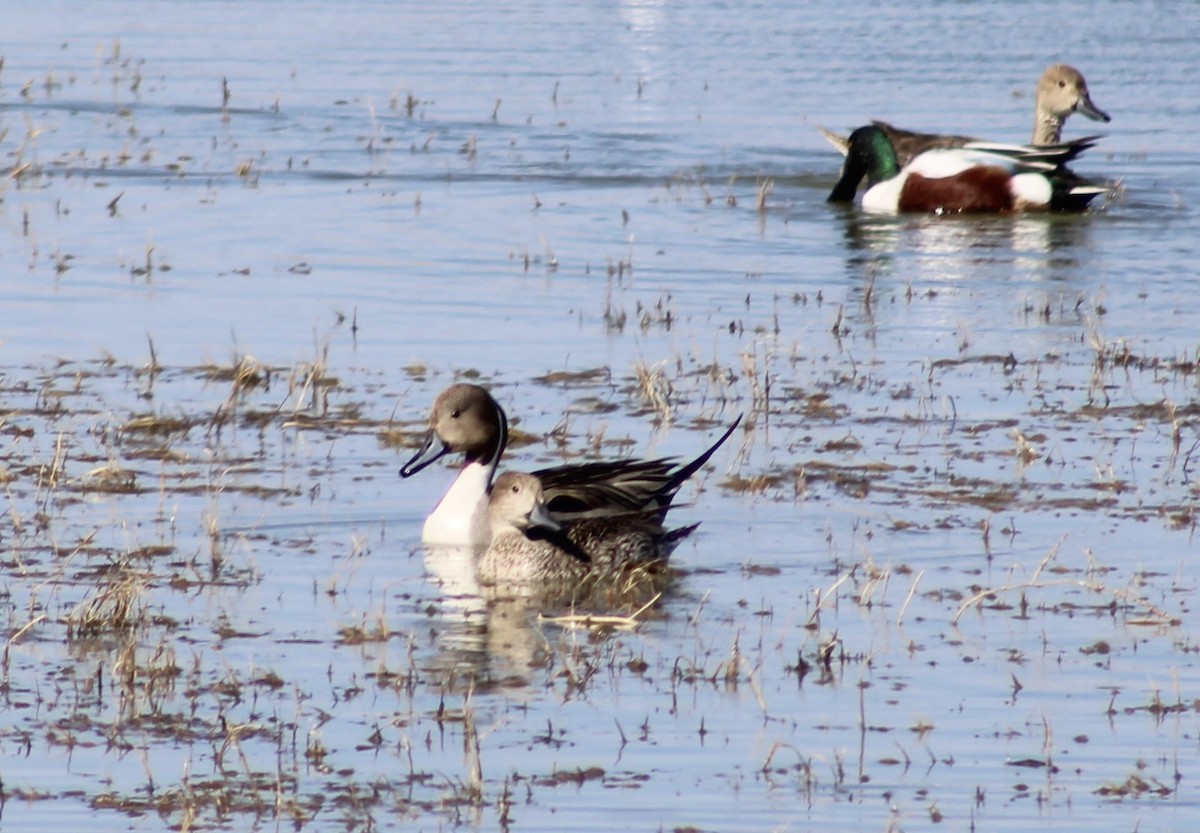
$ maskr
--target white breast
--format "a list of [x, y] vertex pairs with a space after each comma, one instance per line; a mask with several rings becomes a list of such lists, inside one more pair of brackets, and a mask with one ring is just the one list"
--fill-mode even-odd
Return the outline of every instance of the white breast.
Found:
[[422, 540], [428, 544], [486, 546], [490, 538], [486, 515], [488, 492], [491, 476], [491, 472], [487, 466], [472, 462], [463, 468], [454, 482], [433, 511], [427, 518], [423, 527]]

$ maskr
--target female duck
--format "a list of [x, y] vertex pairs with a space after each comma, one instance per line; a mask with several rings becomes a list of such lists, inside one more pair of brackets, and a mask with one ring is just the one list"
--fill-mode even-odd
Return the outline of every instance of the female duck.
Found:
[[611, 579], [637, 568], [653, 569], [662, 566], [679, 542], [693, 531], [699, 524], [667, 531], [655, 512], [637, 512], [561, 522], [547, 511], [542, 483], [536, 475], [506, 471], [497, 478], [488, 502], [488, 515], [492, 541], [479, 559], [478, 578], [484, 584], [539, 586], [575, 584], [586, 578]]
[[901, 165], [895, 148], [884, 129], [874, 123], [852, 132], [841, 177], [828, 198], [828, 202], [852, 202], [864, 177], [869, 185], [862, 198], [862, 207], [868, 212], [891, 213], [903, 212], [978, 213], [1037, 210], [1083, 211], [1092, 199], [1108, 189], [1084, 182], [1064, 166], [1095, 143], [1088, 138], [1046, 147], [1004, 145], [974, 142], [961, 147], [929, 150], [916, 156], [906, 167]]
[[[424, 523], [422, 541], [433, 544], [487, 546], [491, 536], [487, 515], [488, 495], [507, 441], [507, 419], [501, 407], [484, 387], [463, 383], [450, 386], [437, 397], [430, 417], [430, 430], [422, 447], [400, 471], [401, 477], [409, 477], [448, 453], [461, 453], [465, 460], [459, 475]], [[647, 511], [662, 519], [681, 485], [705, 464], [740, 422], [740, 417], [708, 450], [684, 466], [670, 458], [650, 460], [625, 460], [567, 465], [535, 472], [542, 485], [547, 512], [557, 520]]]
[[[1109, 115], [1095, 106], [1090, 97], [1086, 81], [1079, 71], [1067, 64], [1054, 64], [1046, 69], [1037, 83], [1035, 105], [1035, 123], [1031, 143], [1037, 147], [1060, 144], [1063, 125], [1069, 116], [1077, 112], [1089, 119], [1106, 123], [1111, 120]], [[872, 121], [874, 125], [882, 130], [894, 147], [900, 166], [905, 167], [916, 157], [929, 150], [961, 147], [981, 141], [973, 137], [945, 134], [923, 133], [904, 130], [882, 121]], [[845, 155], [849, 148], [849, 139], [822, 129], [823, 135]]]

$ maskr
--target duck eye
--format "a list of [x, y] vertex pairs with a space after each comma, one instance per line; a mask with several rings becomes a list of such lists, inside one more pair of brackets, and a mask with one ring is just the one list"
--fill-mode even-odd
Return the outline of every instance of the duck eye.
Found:
[[456, 409], [451, 413], [451, 418], [456, 419], [460, 417], [461, 413], [460, 409]]
[[1061, 88], [1065, 88], [1067, 85], [1065, 80], [1060, 80], [1057, 85]]
[[520, 487], [517, 485], [513, 485], [511, 488], [512, 493], [516, 494], [520, 492]]

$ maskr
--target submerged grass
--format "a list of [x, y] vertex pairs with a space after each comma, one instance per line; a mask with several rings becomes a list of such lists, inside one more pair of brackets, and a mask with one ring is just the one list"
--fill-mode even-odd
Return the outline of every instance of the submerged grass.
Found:
[[[521, 212], [553, 221], [534, 243], [479, 239], [472, 251], [439, 250], [481, 268], [489, 246], [506, 247], [523, 306], [553, 282], [596, 290], [569, 313], [581, 331], [638, 339], [631, 367], [571, 366], [507, 376], [402, 356], [386, 374], [333, 358], [379, 322], [379, 312], [338, 295], [336, 335], [293, 364], [263, 361], [238, 348], [221, 360], [179, 367], [148, 337], [148, 362], [109, 357], [0, 368], [0, 623], [4, 624], [0, 812], [4, 827], [67, 826], [76, 812], [97, 828], [205, 830], [610, 829], [614, 812], [651, 829], [1070, 829], [1172, 827], [1194, 804], [1196, 687], [1195, 574], [1189, 557], [1196, 524], [1200, 349], [1155, 354], [1154, 341], [1105, 333], [1116, 299], [1062, 268], [1104, 223], [1035, 222], [1030, 242], [1025, 222], [884, 222], [824, 214], [844, 234], [824, 288], [795, 254], [813, 182], [722, 148], [720, 160], [671, 172], [582, 178], [599, 211], [583, 218], [572, 152], [591, 170], [586, 136], [603, 138], [605, 157], [634, 146], [639, 172], [666, 160], [654, 120], [664, 88], [652, 77], [610, 75], [608, 86], [638, 103], [639, 139], [611, 124], [592, 131], [578, 78], [544, 85], [543, 112], [512, 113], [534, 99], [493, 93], [462, 120], [431, 92], [392, 85], [384, 115], [367, 99], [334, 102], [359, 136], [330, 134], [328, 102], [293, 107], [306, 78], [256, 102], [253, 82], [221, 76], [196, 105], [177, 106], [178, 85], [115, 42], [54, 44], [64, 62], [83, 47], [87, 70], [15, 78], [0, 58], [13, 121], [0, 197], [10, 217], [9, 272], [92, 293], [113, 275], [159, 300], [177, 292], [166, 278], [215, 267], [221, 285], [194, 290], [246, 302], [258, 297], [227, 285], [272, 268], [258, 237], [213, 259], [171, 247], [176, 228], [153, 228], [166, 202], [226, 203], [285, 184], [297, 213], [332, 188], [369, 195], [374, 205], [322, 230], [345, 239], [344, 266], [374, 269], [355, 246], [371, 237], [379, 199], [430, 226], [473, 183], [516, 193]], [[507, 465], [533, 466], [646, 452], [681, 453], [743, 411], [746, 430], [682, 491], [677, 514], [703, 524], [673, 558], [674, 572], [537, 599], [492, 596], [417, 544], [420, 519], [439, 486], [398, 483], [396, 449], [418, 445], [430, 396], [453, 376], [502, 388], [529, 410], [513, 415]], [[971, 292], [979, 267], [1003, 251], [1015, 271], [1036, 270], [1033, 292], [986, 322], [938, 299]], [[270, 292], [314, 289], [326, 262], [291, 245]], [[639, 223], [649, 204], [680, 206], [684, 237]], [[156, 113], [197, 115], [200, 138], [152, 122]], [[698, 281], [688, 271], [718, 251], [735, 255]], [[439, 256], [437, 232], [406, 253], [427, 264]], [[699, 102], [695, 123], [712, 125], [712, 103]], [[337, 150], [300, 149], [306, 134]], [[295, 219], [329, 221], [326, 207]]]
[[[736, 367], [694, 357], [630, 368], [556, 372], [529, 381], [574, 404], [546, 435], [513, 426], [513, 454], [547, 461], [609, 457], [639, 444], [612, 431], [606, 419], [625, 412], [707, 434], [743, 403], [754, 416], [741, 442], [684, 489], [702, 507], [710, 502], [772, 517], [830, 503], [862, 509], [862, 516], [825, 532], [826, 555], [787, 560], [754, 551], [715, 522], [706, 523], [672, 574], [631, 574], [619, 585], [575, 587], [555, 598], [507, 598], [379, 569], [397, 555], [392, 540], [414, 541], [378, 518], [351, 532], [311, 519], [347, 491], [396, 490], [392, 449], [418, 443], [429, 392], [444, 381], [422, 368], [411, 399], [389, 400], [372, 380], [356, 391], [331, 367], [327, 346], [310, 362], [271, 368], [241, 354], [224, 366], [170, 367], [153, 355], [151, 371], [109, 360], [6, 371], [0, 471], [8, 503], [3, 541], [8, 572], [3, 696], [14, 719], [0, 745], [62, 749], [116, 777], [27, 778], [5, 789], [28, 803], [69, 795], [93, 809], [139, 819], [154, 815], [180, 830], [262, 827], [376, 829], [413, 822], [449, 828], [516, 827], [594, 791], [640, 793], [667, 786], [652, 752], [665, 737], [690, 736], [709, 786], [741, 774], [771, 793], [787, 789], [810, 808], [900, 777], [909, 812], [937, 821], [988, 809], [986, 799], [956, 793], [954, 738], [970, 715], [911, 702], [909, 693], [930, 691], [907, 667], [977, 663], [990, 695], [1013, 704], [1039, 684], [1030, 670], [1051, 655], [1103, 675], [1147, 653], [1146, 638], [1190, 652], [1183, 600], [1167, 576], [1131, 572], [1090, 552], [1077, 564], [1064, 537], [1024, 567], [1013, 543], [1031, 514], [1076, 512], [1125, 524], [1160, 519], [1177, 535], [1194, 523], [1189, 411], [1177, 404], [1029, 409], [1017, 420], [973, 420], [903, 386], [841, 372], [808, 390], [781, 384], [797, 354], [773, 349], [747, 352]], [[1095, 437], [1098, 448], [1133, 424], [1158, 426], [1165, 466], [1123, 473], [1115, 454], [1080, 465], [1068, 457], [1068, 438]], [[1181, 682], [1172, 699], [1115, 684], [1093, 716], [1099, 721], [1169, 720], [1193, 713], [1199, 693]], [[1049, 718], [1013, 730], [1013, 757], [1046, 772], [1042, 801], [1076, 803]], [[1107, 801], [1171, 796], [1174, 770], [1122, 775], [1076, 751], [1082, 789]], [[902, 544], [930, 534], [957, 535], [969, 565], [906, 558]], [[1014, 373], [1027, 366], [999, 360], [930, 364], [930, 374]], [[986, 637], [1001, 624], [1037, 623], [1044, 636]], [[736, 738], [748, 718], [763, 728], [760, 747], [742, 751]], [[862, 404], [877, 396], [905, 407], [885, 414]], [[797, 689], [816, 710], [795, 712]], [[1104, 631], [1081, 640], [1078, 621]], [[603, 729], [590, 713], [613, 709]], [[705, 520], [703, 507], [675, 510]], [[923, 757], [930, 776], [912, 777]]]

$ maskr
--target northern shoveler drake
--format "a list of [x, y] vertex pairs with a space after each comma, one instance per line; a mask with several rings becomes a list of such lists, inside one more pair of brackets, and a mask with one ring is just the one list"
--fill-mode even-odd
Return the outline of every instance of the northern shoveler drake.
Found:
[[[1035, 102], [1035, 122], [1031, 144], [1039, 147], [1061, 144], [1062, 127], [1069, 116], [1078, 113], [1090, 119], [1106, 123], [1111, 121], [1111, 117], [1092, 102], [1084, 76], [1075, 68], [1065, 64], [1053, 64], [1045, 70], [1037, 84]], [[901, 167], [907, 166], [915, 157], [929, 150], [961, 147], [981, 141], [973, 137], [957, 135], [914, 132], [895, 127], [884, 121], [873, 121], [887, 136], [895, 149]], [[849, 138], [819, 128], [823, 135], [844, 155], [848, 152]]]
[[518, 472], [504, 472], [496, 480], [488, 502], [488, 516], [491, 540], [478, 562], [478, 579], [485, 585], [522, 585], [527, 587], [572, 586], [586, 578], [601, 580], [615, 578], [637, 568], [652, 570], [662, 567], [673, 550], [698, 524], [673, 530], [665, 530], [658, 512], [635, 512], [561, 522], [547, 508], [542, 481], [535, 475]]
[[1104, 187], [1086, 183], [1064, 166], [1094, 143], [1094, 137], [1043, 147], [1004, 145], [976, 142], [957, 148], [932, 149], [918, 155], [906, 166], [901, 166], [895, 149], [883, 128], [873, 124], [857, 129], [849, 136], [849, 148], [840, 179], [828, 198], [828, 202], [852, 202], [863, 178], [869, 183], [861, 201], [865, 211], [884, 213], [910, 212], [977, 213], [1035, 210], [1083, 211], [1092, 199], [1108, 190]]
[[[400, 476], [408, 478], [446, 454], [463, 454], [463, 464], [459, 474], [423, 525], [422, 541], [433, 544], [486, 546], [491, 538], [487, 515], [488, 496], [509, 436], [505, 412], [487, 390], [477, 385], [461, 383], [449, 387], [437, 397], [432, 410], [429, 433], [420, 450], [401, 468]], [[674, 459], [624, 460], [576, 464], [535, 471], [543, 488], [547, 510], [555, 519], [564, 520], [650, 510], [664, 515], [682, 484], [701, 468], [740, 423], [740, 416], [710, 448], [686, 465], [678, 465]]]

